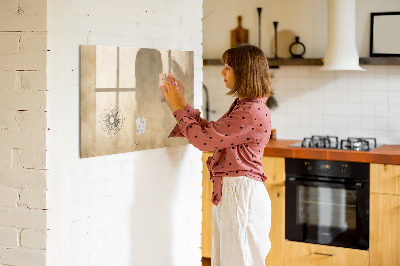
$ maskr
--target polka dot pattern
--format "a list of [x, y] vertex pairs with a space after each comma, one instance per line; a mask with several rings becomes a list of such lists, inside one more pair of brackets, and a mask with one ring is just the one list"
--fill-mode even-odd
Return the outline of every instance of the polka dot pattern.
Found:
[[259, 98], [257, 99], [236, 99], [232, 104], [229, 110], [217, 122], [209, 122], [200, 117], [200, 111], [195, 109], [188, 105], [184, 109], [180, 109], [174, 112], [175, 119], [179, 122], [171, 133], [169, 137], [186, 137], [193, 146], [203, 151], [215, 151], [213, 156], [207, 160], [207, 166], [210, 172], [210, 178], [213, 184], [213, 193], [212, 200], [213, 204], [217, 205], [221, 199], [221, 181], [224, 176], [246, 176], [252, 179], [264, 182], [267, 178], [263, 170], [261, 159], [263, 155], [263, 151], [269, 140], [269, 133], [271, 129], [271, 124], [270, 111], [265, 105], [267, 98]]

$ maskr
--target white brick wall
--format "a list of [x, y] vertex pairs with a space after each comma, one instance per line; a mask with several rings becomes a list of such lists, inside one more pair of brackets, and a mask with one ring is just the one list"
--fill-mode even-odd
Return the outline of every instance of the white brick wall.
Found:
[[17, 248], [19, 244], [19, 230], [15, 228], [0, 227], [0, 247], [12, 247]]
[[201, 265], [201, 152], [189, 146], [144, 151], [83, 159], [79, 159], [79, 45], [86, 44], [182, 50], [193, 50], [195, 58], [195, 107], [201, 106], [202, 60], [202, 0], [150, 0], [146, 1], [128, 0], [69, 0], [69, 1], [48, 1], [48, 61], [47, 78], [48, 96], [47, 100], [48, 120], [47, 145], [48, 191], [47, 196], [48, 210], [47, 264], [60, 266], [81, 265], [116, 265], [120, 266], [141, 265], [185, 265]]
[[41, 250], [37, 250], [22, 248], [21, 249], [7, 248], [0, 247], [0, 256], [2, 260], [2, 264], [7, 265], [5, 266], [14, 265], [27, 265], [32, 266], [41, 265], [45, 265], [46, 262], [45, 257], [46, 256], [45, 252]]
[[47, 40], [46, 29], [46, 9], [47, 1], [43, 0], [34, 2], [26, 1], [5, 0], [0, 3], [0, 130], [0, 265], [45, 265], [45, 246], [47, 218], [46, 210], [46, 125], [46, 44]]
[[19, 198], [18, 189], [9, 187], [0, 187], [0, 207], [13, 208], [17, 207], [18, 202]]
[[46, 249], [46, 233], [45, 231], [33, 230], [23, 229], [21, 232], [21, 246], [24, 247], [34, 249], [42, 249], [42, 250]]
[[23, 188], [39, 188], [45, 190], [46, 188], [46, 170], [36, 169], [0, 169], [0, 186], [10, 187]]
[[[94, 44], [189, 50], [195, 50], [195, 106], [201, 106], [202, 58], [202, 1], [165, 0], [151, 1], [75, 1], [51, 2], [47, 11], [47, 1], [25, 1], [5, 0], [0, 3], [0, 80], [0, 203], [0, 265], [46, 265], [57, 265], [200, 265], [201, 177], [201, 153], [188, 146], [148, 151], [83, 160], [79, 160], [79, 97], [79, 44]], [[47, 27], [51, 35], [48, 39]], [[48, 172], [51, 178], [48, 185]], [[49, 84], [49, 98], [47, 90]]]

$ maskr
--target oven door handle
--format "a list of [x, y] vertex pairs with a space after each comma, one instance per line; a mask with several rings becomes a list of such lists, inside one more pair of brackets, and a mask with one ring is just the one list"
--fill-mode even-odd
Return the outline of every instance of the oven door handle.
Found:
[[287, 181], [291, 182], [295, 182], [306, 185], [310, 185], [315, 186], [320, 185], [324, 185], [326, 186], [330, 184], [335, 185], [339, 185], [347, 188], [356, 189], [360, 189], [363, 187], [363, 183], [361, 182], [355, 182], [357, 183], [351, 182], [352, 183], [346, 182], [328, 181], [314, 180], [316, 181], [305, 180], [302, 178], [293, 177], [289, 177], [288, 176]]

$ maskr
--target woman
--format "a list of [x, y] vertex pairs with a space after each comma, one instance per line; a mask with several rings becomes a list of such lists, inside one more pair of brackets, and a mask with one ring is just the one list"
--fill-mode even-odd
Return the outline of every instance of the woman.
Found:
[[244, 45], [226, 50], [222, 56], [222, 61], [225, 65], [221, 72], [226, 86], [229, 90], [228, 95], [232, 95], [237, 97], [228, 111], [217, 122], [209, 122], [199, 117], [201, 113], [187, 104], [184, 98], [182, 84], [172, 76], [167, 81], [161, 88], [167, 103], [178, 123], [169, 137], [184, 136], [197, 148], [203, 151], [214, 151], [214, 155], [208, 159], [207, 164], [213, 184], [213, 190], [212, 201], [214, 205], [212, 217], [213, 223], [213, 240], [212, 265], [233, 266], [238, 265], [265, 265], [265, 259], [270, 249], [269, 235], [271, 219], [271, 203], [266, 189], [263, 183], [266, 179], [261, 162], [264, 149], [269, 140], [271, 127], [270, 111], [266, 105], [266, 99], [272, 94], [268, 64], [266, 58], [260, 49], [251, 45]]

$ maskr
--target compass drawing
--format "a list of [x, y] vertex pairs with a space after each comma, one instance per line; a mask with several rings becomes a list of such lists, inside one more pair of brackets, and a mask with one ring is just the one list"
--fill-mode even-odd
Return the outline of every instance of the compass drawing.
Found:
[[105, 108], [102, 114], [101, 113], [101, 118], [99, 122], [101, 123], [101, 126], [104, 132], [110, 135], [114, 135], [119, 131], [120, 131], [123, 125], [123, 123], [125, 119], [122, 114], [121, 110], [117, 107], [112, 106], [108, 108]]

